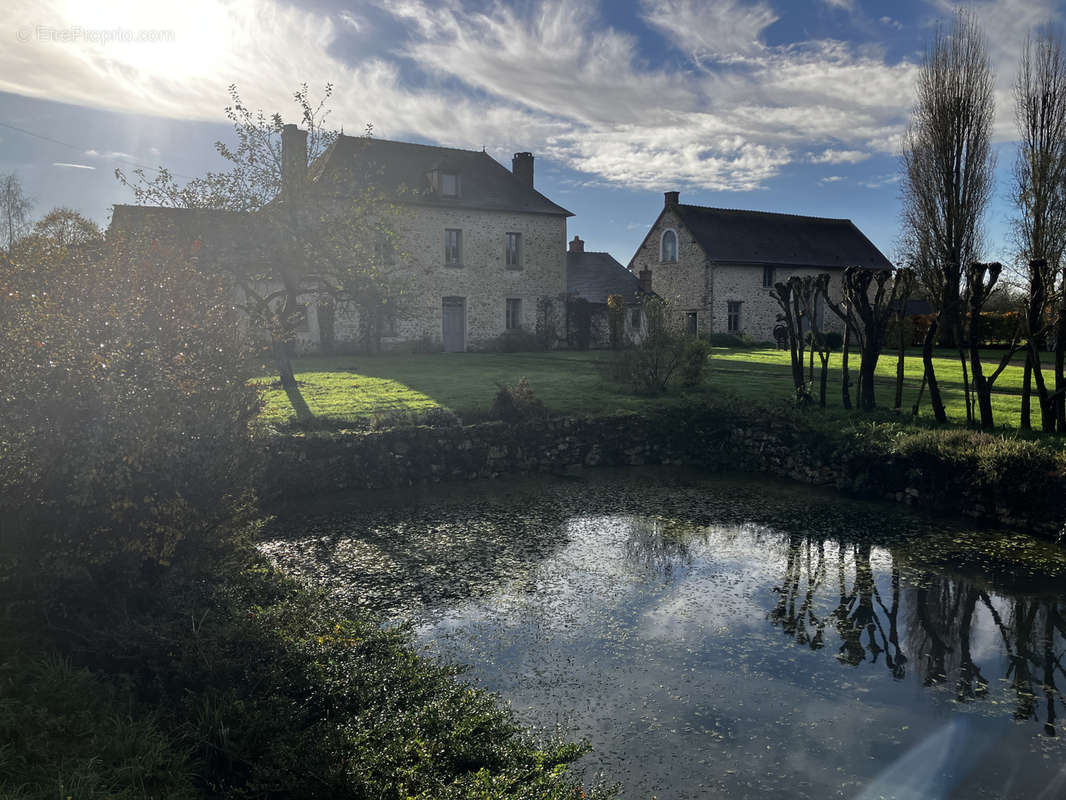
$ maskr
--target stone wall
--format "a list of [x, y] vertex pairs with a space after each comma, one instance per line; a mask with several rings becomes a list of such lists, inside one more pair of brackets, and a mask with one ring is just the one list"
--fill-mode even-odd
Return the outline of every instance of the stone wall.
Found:
[[[741, 301], [740, 333], [759, 341], [773, 341], [773, 333], [780, 307], [770, 294], [771, 288], [763, 287], [763, 271], [762, 267], [721, 264], [713, 267], [715, 293], [713, 299], [712, 308], [716, 325], [714, 330], [719, 333], [727, 331], [728, 303], [732, 301]], [[774, 282], [786, 282], [790, 276], [813, 277], [823, 273], [830, 273], [829, 298], [838, 304], [841, 298], [841, 270], [801, 268], [776, 268]], [[843, 332], [843, 323], [826, 307], [822, 312], [823, 320], [822, 329]]]
[[[714, 263], [683, 224], [674, 209], [666, 208], [632, 259], [629, 267], [635, 274], [645, 268], [652, 270], [652, 289], [669, 303], [670, 315], [678, 325], [685, 325], [687, 313], [696, 312], [699, 335], [728, 332], [728, 302], [741, 301], [740, 333], [761, 341], [772, 341], [779, 307], [770, 295], [771, 289], [763, 287], [763, 270], [761, 266]], [[830, 275], [830, 297], [837, 303], [841, 298], [841, 270], [778, 267], [776, 271], [775, 282], [787, 280], [789, 276], [814, 276], [827, 271]], [[663, 263], [660, 259], [661, 235], [667, 230], [674, 230], [678, 237], [678, 259], [676, 263]], [[842, 331], [844, 326], [833, 313], [824, 309], [824, 329]]]
[[[697, 327], [700, 335], [708, 335], [716, 330], [712, 314], [714, 287], [706, 253], [682, 223], [675, 210], [667, 208], [663, 213], [631, 260], [629, 268], [635, 274], [646, 268], [652, 271], [652, 290], [667, 302], [670, 315], [679, 326], [685, 324], [686, 315], [693, 312], [697, 313]], [[667, 230], [674, 230], [678, 239], [678, 259], [676, 263], [663, 263], [660, 259], [661, 235]], [[718, 327], [724, 331], [725, 321], [723, 316]]]
[[[506, 299], [521, 299], [521, 328], [534, 332], [538, 298], [564, 296], [566, 289], [566, 217], [555, 215], [412, 206], [403, 209], [396, 219], [396, 253], [395, 282], [403, 287], [393, 336], [387, 336], [382, 344], [387, 348], [422, 340], [439, 345], [442, 341], [442, 301], [445, 296], [463, 297], [466, 302], [466, 349], [475, 350], [489, 346], [506, 331]], [[444, 266], [445, 229], [461, 230], [461, 266]], [[506, 233], [521, 233], [520, 270], [505, 265]], [[357, 326], [356, 314], [341, 312], [337, 318], [338, 340], [354, 339]]]
[[1062, 541], [1066, 522], [1066, 471], [1049, 456], [1047, 465], [1033, 465], [1032, 458], [1045, 458], [1036, 450], [1022, 454], [1029, 471], [1026, 482], [1017, 480], [1017, 472], [990, 473], [978, 453], [968, 461], [956, 461], [931, 449], [903, 455], [860, 440], [848, 441], [802, 427], [792, 419], [739, 414], [706, 407], [691, 407], [638, 416], [624, 415], [586, 419], [555, 419], [512, 425], [497, 422], [450, 428], [411, 427], [373, 433], [315, 437], [280, 437], [270, 441], [264, 494], [274, 501], [336, 491], [408, 486], [419, 483], [496, 477], [504, 474], [566, 471], [583, 467], [655, 464], [680, 464], [711, 470], [750, 471], [838, 489], [855, 496], [899, 502], [935, 511], [953, 513]]

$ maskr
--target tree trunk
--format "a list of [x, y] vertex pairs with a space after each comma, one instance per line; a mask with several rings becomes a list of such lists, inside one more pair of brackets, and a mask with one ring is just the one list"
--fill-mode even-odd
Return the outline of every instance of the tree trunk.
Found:
[[898, 353], [896, 375], [896, 382], [894, 402], [894, 408], [899, 412], [902, 408], [902, 400], [905, 369], [905, 343], [903, 318], [901, 314], [898, 320]]
[[1032, 384], [1032, 364], [1031, 357], [1027, 351], [1024, 369], [1021, 402], [1020, 428], [1023, 430], [1031, 430], [1031, 406]]
[[971, 315], [969, 342], [970, 364], [973, 381], [973, 390], [976, 397], [979, 410], [981, 428], [988, 430], [994, 427], [993, 413], [991, 401], [991, 387], [987, 382], [984, 375], [979, 352], [980, 333], [979, 310], [975, 309]]
[[938, 326], [938, 319], [931, 320], [923, 345], [923, 359], [925, 380], [929, 388], [930, 398], [935, 420], [939, 423], [946, 423], [946, 414], [936, 378], [933, 363], [933, 346]]
[[1055, 387], [1057, 394], [1055, 401], [1055, 416], [1058, 433], [1066, 433], [1066, 267], [1064, 267], [1062, 276], [1061, 299], [1057, 323], [1055, 355]]
[[[1042, 370], [1034, 369], [1033, 373], [1041, 412], [1041, 429], [1045, 432], [1052, 432], [1056, 430], [1055, 404], [1059, 398], [1050, 397], [1043, 375]], [[1035, 342], [1030, 339], [1029, 344], [1029, 351], [1034, 362], [1039, 362], [1040, 354]]]
[[828, 371], [829, 353], [825, 351], [824, 355], [820, 355], [821, 363], [820, 383], [819, 392], [819, 401], [820, 407], [825, 408], [827, 399], [827, 387]]
[[879, 356], [880, 349], [877, 345], [876, 337], [868, 330], [862, 354], [859, 382], [860, 406], [863, 410], [873, 410], [876, 406], [874, 383], [875, 371]]
[[850, 377], [849, 362], [850, 340], [851, 326], [849, 321], [845, 320], [844, 335], [842, 349], [841, 389], [842, 393], [842, 405], [844, 409], [850, 410], [852, 406], [850, 394]]

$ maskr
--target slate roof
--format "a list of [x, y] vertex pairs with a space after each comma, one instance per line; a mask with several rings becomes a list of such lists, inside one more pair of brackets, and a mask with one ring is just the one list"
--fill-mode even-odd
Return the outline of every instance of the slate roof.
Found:
[[891, 268], [891, 263], [850, 220], [812, 217], [767, 212], [726, 209], [680, 204], [675, 208], [683, 222], [712, 260], [725, 263], [838, 269], [851, 266], [881, 269]]
[[567, 252], [567, 293], [584, 299], [593, 304], [607, 304], [609, 294], [618, 294], [630, 300], [640, 294], [639, 279], [607, 252]]
[[[573, 216], [572, 214], [514, 176], [512, 172], [483, 151], [466, 150], [363, 137], [341, 136], [310, 167], [308, 175], [312, 185], [327, 191], [343, 194], [347, 188], [370, 184], [402, 201], [441, 207], [454, 207]], [[460, 197], [445, 197], [430, 191], [427, 176], [433, 170], [460, 174]]]
[[169, 242], [181, 247], [187, 247], [198, 241], [200, 258], [223, 259], [230, 263], [249, 265], [269, 260], [273, 251], [270, 244], [272, 233], [249, 213], [211, 209], [197, 209], [117, 204], [113, 209], [111, 221], [107, 232], [108, 238], [133, 235]]

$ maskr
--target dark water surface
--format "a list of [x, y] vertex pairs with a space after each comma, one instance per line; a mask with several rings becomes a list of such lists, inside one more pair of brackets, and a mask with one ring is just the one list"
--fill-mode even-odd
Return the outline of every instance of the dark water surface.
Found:
[[665, 469], [597, 470], [579, 478], [486, 483], [385, 495], [353, 495], [286, 509], [274, 523], [262, 548], [288, 571], [331, 588], [342, 599], [395, 620], [412, 619], [419, 643], [448, 660], [471, 664], [468, 680], [499, 692], [528, 724], [590, 740], [595, 750], [578, 764], [590, 779], [600, 773], [622, 783], [625, 798], [765, 797], [932, 798], [1066, 798], [1066, 757], [1061, 720], [1066, 711], [1066, 557], [1061, 550], [1020, 535], [981, 533], [885, 505], [845, 501], [835, 494], [759, 479], [718, 477]]

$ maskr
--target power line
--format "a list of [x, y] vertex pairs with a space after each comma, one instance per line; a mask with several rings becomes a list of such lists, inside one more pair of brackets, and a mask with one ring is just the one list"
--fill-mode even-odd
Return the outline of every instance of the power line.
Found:
[[[85, 153], [84, 149], [81, 147], [7, 123], [0, 121], [0, 127], [7, 128], [35, 138], [75, 150], [83, 154]], [[160, 168], [150, 166], [117, 156], [110, 156], [111, 160], [117, 161], [135, 167], [160, 172]], [[174, 172], [169, 173], [177, 177], [183, 178], [194, 181], [193, 177]]]

